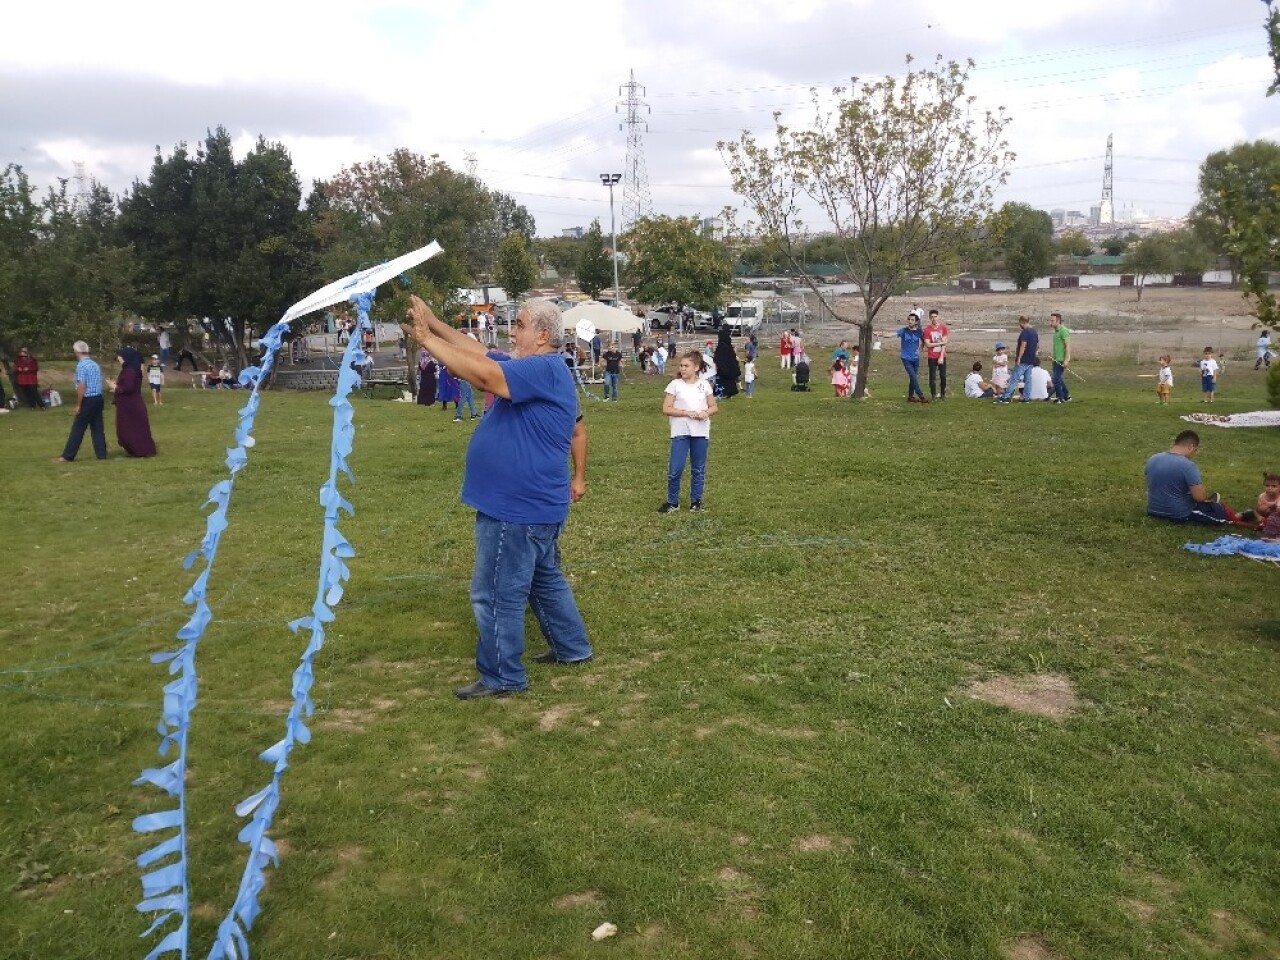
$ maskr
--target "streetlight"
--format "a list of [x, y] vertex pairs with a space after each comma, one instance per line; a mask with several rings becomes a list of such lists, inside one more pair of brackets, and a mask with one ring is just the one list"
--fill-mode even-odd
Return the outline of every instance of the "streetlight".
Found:
[[622, 175], [602, 173], [600, 177], [602, 184], [608, 187], [610, 198], [611, 235], [615, 301], [615, 306], [619, 305], [620, 298], [616, 236], [616, 229], [614, 215], [614, 186], [621, 181]]

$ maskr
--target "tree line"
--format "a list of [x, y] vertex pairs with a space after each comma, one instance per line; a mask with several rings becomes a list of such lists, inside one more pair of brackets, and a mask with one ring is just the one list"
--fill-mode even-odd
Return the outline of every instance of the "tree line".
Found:
[[229, 132], [219, 126], [193, 149], [182, 142], [167, 154], [157, 150], [149, 175], [118, 196], [96, 181], [77, 195], [63, 179], [41, 197], [22, 167], [10, 162], [0, 173], [0, 363], [6, 371], [22, 344], [53, 357], [69, 355], [71, 342], [82, 338], [104, 353], [116, 349], [123, 329], [138, 323], [171, 328], [176, 346], [191, 345], [198, 353], [202, 344], [242, 366], [250, 338], [278, 320], [292, 303], [324, 283], [438, 239], [445, 251], [380, 296], [377, 308], [382, 316], [398, 317], [414, 292], [448, 315], [458, 290], [486, 280], [519, 295], [536, 285], [537, 271], [531, 248], [536, 223], [521, 203], [440, 161], [404, 150], [347, 167], [330, 179], [315, 181], [306, 196], [286, 147], [260, 139], [243, 157], [235, 157]]

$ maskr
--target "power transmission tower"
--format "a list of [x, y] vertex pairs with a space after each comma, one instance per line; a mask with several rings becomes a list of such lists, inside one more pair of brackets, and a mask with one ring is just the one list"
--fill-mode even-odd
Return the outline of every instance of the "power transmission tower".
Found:
[[78, 213], [84, 213], [88, 208], [90, 198], [84, 161], [73, 161], [73, 180], [75, 184], [75, 191], [73, 199], [73, 209]]
[[464, 152], [464, 159], [466, 170], [468, 177], [474, 179], [477, 167], [477, 158], [475, 153], [471, 151]]
[[650, 112], [649, 106], [640, 99], [646, 92], [644, 87], [637, 83], [632, 69], [629, 82], [619, 88], [620, 95], [625, 91], [625, 100], [618, 104], [618, 109], [626, 106], [626, 119], [624, 124], [628, 131], [622, 205], [622, 223], [625, 232], [640, 219], [652, 214], [652, 205], [643, 147], [643, 133], [648, 132], [648, 125], [641, 117], [641, 111]]
[[1102, 193], [1099, 215], [1099, 225], [1110, 225], [1114, 223], [1113, 181], [1113, 136], [1109, 134], [1107, 142]]

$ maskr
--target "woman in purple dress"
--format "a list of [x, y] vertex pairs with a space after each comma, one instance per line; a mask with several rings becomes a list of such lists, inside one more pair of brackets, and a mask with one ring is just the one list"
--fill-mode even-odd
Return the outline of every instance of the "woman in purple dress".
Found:
[[418, 377], [417, 404], [428, 406], [433, 406], [436, 401], [437, 383], [437, 363], [426, 349], [421, 349], [418, 358]]
[[442, 408], [447, 412], [449, 403], [453, 403], [456, 411], [459, 407], [460, 401], [460, 391], [457, 378], [453, 376], [442, 362], [439, 366], [437, 398], [442, 403]]
[[122, 366], [117, 380], [109, 384], [114, 392], [114, 403], [116, 410], [116, 430], [118, 443], [130, 457], [155, 457], [157, 450], [150, 430], [147, 408], [142, 394], [143, 378], [142, 369], [143, 355], [131, 347], [125, 346], [117, 354]]

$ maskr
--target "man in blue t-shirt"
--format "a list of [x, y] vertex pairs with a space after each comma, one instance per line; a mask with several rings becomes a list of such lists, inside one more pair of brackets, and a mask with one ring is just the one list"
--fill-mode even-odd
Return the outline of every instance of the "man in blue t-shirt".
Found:
[[[414, 324], [403, 328], [454, 374], [496, 398], [468, 445], [461, 500], [475, 510], [476, 559], [470, 595], [479, 633], [476, 658], [479, 680], [454, 692], [461, 699], [509, 695], [529, 685], [523, 664], [525, 608], [531, 606], [550, 649], [534, 659], [543, 663], [585, 663], [593, 654], [573, 593], [560, 568], [558, 540], [571, 503], [585, 495], [587, 436], [579, 414], [573, 378], [559, 355], [564, 327], [559, 307], [547, 300], [530, 301], [520, 308], [511, 334], [516, 357], [494, 352], [437, 319], [424, 301], [413, 295], [410, 311]], [[573, 457], [572, 477], [567, 461]]]
[[1187, 430], [1177, 435], [1171, 448], [1167, 451], [1155, 454], [1147, 460], [1144, 471], [1147, 489], [1147, 512], [1149, 516], [1179, 522], [1193, 522], [1218, 525], [1230, 522], [1236, 517], [1230, 508], [1220, 502], [1217, 495], [1208, 493], [1203, 485], [1198, 467], [1193, 460], [1198, 451], [1200, 441], [1197, 433]]
[[918, 380], [920, 352], [923, 335], [920, 324], [923, 317], [923, 310], [916, 308], [909, 312], [906, 325], [896, 332], [901, 344], [900, 357], [908, 376], [908, 402], [921, 403], [929, 402], [924, 396]]

